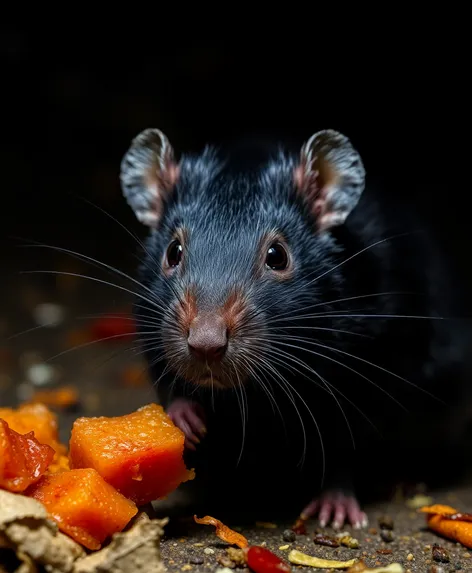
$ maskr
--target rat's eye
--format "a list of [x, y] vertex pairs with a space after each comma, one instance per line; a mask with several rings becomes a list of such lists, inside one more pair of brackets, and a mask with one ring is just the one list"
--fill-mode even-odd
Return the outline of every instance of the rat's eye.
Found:
[[286, 251], [283, 246], [279, 243], [273, 243], [269, 248], [267, 252], [266, 259], [266, 265], [273, 270], [280, 271], [286, 269], [288, 262], [288, 256]]
[[178, 240], [173, 240], [170, 244], [167, 250], [167, 262], [170, 267], [174, 267], [178, 266], [181, 260], [182, 254], [182, 246]]

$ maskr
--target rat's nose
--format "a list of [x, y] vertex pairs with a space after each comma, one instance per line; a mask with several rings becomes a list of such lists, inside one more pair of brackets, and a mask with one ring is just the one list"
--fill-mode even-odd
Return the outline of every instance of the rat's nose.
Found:
[[193, 356], [202, 361], [212, 362], [220, 360], [224, 356], [227, 346], [227, 330], [226, 325], [222, 317], [213, 315], [207, 315], [203, 316], [197, 316], [191, 323], [187, 340], [189, 349]]

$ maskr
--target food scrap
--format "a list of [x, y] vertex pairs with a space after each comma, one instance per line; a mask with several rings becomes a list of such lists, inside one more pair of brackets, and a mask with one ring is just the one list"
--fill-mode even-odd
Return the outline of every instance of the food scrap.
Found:
[[368, 568], [363, 561], [359, 561], [352, 567], [348, 569], [347, 573], [405, 573], [404, 567], [399, 563], [393, 563], [386, 566], [382, 566], [373, 568]]
[[321, 533], [317, 533], [316, 535], [315, 533], [314, 540], [315, 544], [329, 547], [336, 548], [340, 546], [340, 542], [336, 539], [332, 537], [325, 535]]
[[156, 404], [149, 404], [128, 415], [111, 417], [78, 418], [73, 425], [70, 442], [70, 465], [71, 469], [94, 468], [100, 476], [123, 495], [138, 505], [143, 505], [163, 497], [175, 490], [181, 483], [194, 478], [194, 472], [187, 469], [183, 459], [185, 435], [171, 420], [162, 407]]
[[337, 538], [340, 544], [351, 549], [355, 549], [359, 548], [360, 544], [358, 539], [355, 538], [350, 535], [345, 533], [345, 534], [340, 535], [338, 533]]
[[137, 571], [144, 573], [165, 573], [166, 569], [162, 560], [160, 550], [160, 539], [164, 532], [163, 528], [169, 520], [148, 519], [141, 515], [126, 532], [115, 534], [109, 545], [97, 552], [87, 556], [76, 563], [74, 573], [94, 573], [98, 571], [105, 573], [131, 573]]
[[43, 565], [48, 571], [66, 573], [72, 572], [75, 562], [85, 556], [83, 548], [68, 537], [59, 532], [56, 524], [50, 520], [45, 507], [38, 501], [20, 494], [16, 494], [0, 490], [0, 547], [9, 549], [23, 565], [19, 567], [18, 571], [36, 571], [34, 564]]
[[43, 404], [32, 404], [28, 403], [20, 406], [16, 409], [8, 408], [0, 408], [0, 418], [6, 421], [11, 429], [21, 434], [26, 434], [32, 431], [39, 443], [49, 445], [55, 452], [53, 463], [62, 464], [60, 457], [66, 455], [67, 449], [64, 445], [60, 443], [59, 436], [58, 421], [56, 415]]
[[347, 561], [331, 560], [324, 559], [308, 555], [297, 550], [293, 549], [288, 556], [290, 562], [296, 565], [304, 565], [309, 567], [331, 569], [345, 569], [356, 564], [357, 559], [352, 559]]
[[407, 500], [406, 503], [407, 507], [411, 509], [418, 509], [424, 506], [431, 504], [433, 500], [430, 496], [427, 496], [423, 494], [418, 494], [413, 497]]
[[226, 552], [230, 560], [238, 567], [245, 567], [246, 563], [246, 556], [243, 549], [231, 546], [226, 549]]
[[138, 511], [136, 505], [122, 495], [111, 486], [93, 469], [75, 469], [41, 477], [39, 481], [26, 492], [27, 495], [42, 503], [52, 518], [57, 522], [59, 529], [87, 548], [93, 550], [99, 550], [103, 542], [113, 534], [122, 531]]
[[72, 386], [65, 386], [61, 388], [44, 390], [34, 392], [29, 402], [38, 404], [37, 403], [56, 408], [66, 409], [75, 406], [79, 403], [79, 395], [77, 389]]
[[286, 573], [290, 573], [291, 570], [288, 564], [267, 548], [255, 545], [250, 545], [247, 539], [242, 535], [233, 530], [214, 517], [208, 516], [201, 518], [194, 516], [195, 523], [206, 525], [213, 525], [216, 529], [216, 534], [221, 540], [231, 544], [237, 545], [242, 553], [243, 561], [254, 573], [269, 573], [273, 572]]
[[263, 547], [257, 546], [249, 546], [246, 551], [247, 566], [255, 573], [291, 573], [291, 569], [289, 565], [269, 550]]
[[446, 505], [436, 504], [429, 506], [425, 506], [419, 509], [420, 512], [426, 514], [427, 524], [430, 529], [440, 535], [462, 544], [467, 548], [472, 549], [472, 522], [466, 517], [470, 514], [466, 514], [464, 521], [457, 517], [462, 514], [455, 509]]
[[163, 529], [168, 520], [151, 519], [145, 514], [138, 514], [127, 530], [114, 534], [108, 546], [87, 555], [82, 546], [59, 531], [56, 523], [51, 520], [44, 505], [32, 498], [0, 490], [0, 548], [9, 552], [20, 564], [17, 572], [34, 573], [40, 570], [52, 573], [95, 573], [99, 570], [103, 573], [129, 573], [135, 571], [146, 573], [164, 573], [166, 570], [161, 558], [160, 549], [160, 539], [163, 534]]
[[443, 563], [449, 563], [450, 559], [448, 551], [445, 549], [436, 544], [434, 544], [432, 548], [432, 556], [435, 561]]
[[[162, 407], [150, 404], [127, 416], [107, 418], [80, 418], [69, 444], [71, 451], [59, 441], [57, 418], [44, 403], [28, 403], [16, 409], [0, 408], [0, 490], [10, 490], [40, 504], [48, 518], [48, 523], [60, 531], [71, 542], [95, 552], [101, 549], [104, 543], [112, 541], [117, 534], [124, 532], [138, 512], [137, 502], [141, 506], [174, 489], [186, 478], [194, 475], [185, 468], [183, 460], [183, 434], [163, 412]], [[119, 492], [112, 480], [120, 473], [121, 485], [125, 492]], [[0, 504], [0, 517], [3, 517], [3, 508]]]
[[11, 429], [6, 421], [0, 418], [0, 488], [13, 492], [20, 493], [39, 480], [53, 460], [55, 452], [49, 445], [39, 443], [32, 431], [22, 435]]
[[198, 518], [195, 514], [194, 519], [196, 523], [204, 525], [213, 525], [216, 529], [215, 533], [221, 540], [232, 545], [236, 545], [240, 548], [243, 549], [247, 548], [249, 544], [247, 539], [244, 536], [225, 525], [219, 520], [215, 518], [210, 516], [206, 516], [202, 518]]
[[305, 535], [307, 534], [307, 530], [306, 525], [307, 518], [303, 516], [300, 516], [295, 522], [291, 528], [293, 532], [297, 535]]

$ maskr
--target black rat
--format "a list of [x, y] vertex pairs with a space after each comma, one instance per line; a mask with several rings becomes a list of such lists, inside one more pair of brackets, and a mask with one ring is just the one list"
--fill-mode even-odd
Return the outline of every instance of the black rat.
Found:
[[[203, 485], [205, 503], [232, 497], [241, 510], [249, 494], [264, 506], [278, 506], [282, 498], [307, 516], [318, 515], [321, 524], [365, 526], [368, 521], [354, 493], [352, 477], [358, 468], [372, 465], [382, 475], [399, 455], [404, 467], [419, 465], [421, 440], [441, 424], [439, 415], [449, 411], [443, 404], [459, 397], [457, 385], [463, 354], [462, 333], [451, 319], [458, 303], [446, 259], [413, 210], [397, 198], [367, 188], [364, 162], [346, 135], [332, 130], [317, 131], [297, 153], [279, 148], [264, 155], [243, 147], [226, 154], [209, 146], [200, 154], [177, 157], [167, 137], [158, 129], [146, 129], [134, 139], [121, 164], [122, 193], [140, 221], [150, 228], [139, 278], [142, 287], [134, 308], [138, 329], [160, 399], [176, 425], [186, 434], [186, 458]], [[407, 430], [410, 419], [425, 431]], [[375, 435], [384, 439], [372, 446]]]

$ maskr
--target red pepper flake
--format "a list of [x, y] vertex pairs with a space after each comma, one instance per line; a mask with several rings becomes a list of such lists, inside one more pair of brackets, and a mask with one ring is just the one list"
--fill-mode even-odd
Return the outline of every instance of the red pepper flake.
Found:
[[291, 573], [291, 567], [276, 555], [266, 548], [259, 546], [250, 546], [246, 551], [247, 563], [249, 568], [255, 573]]

